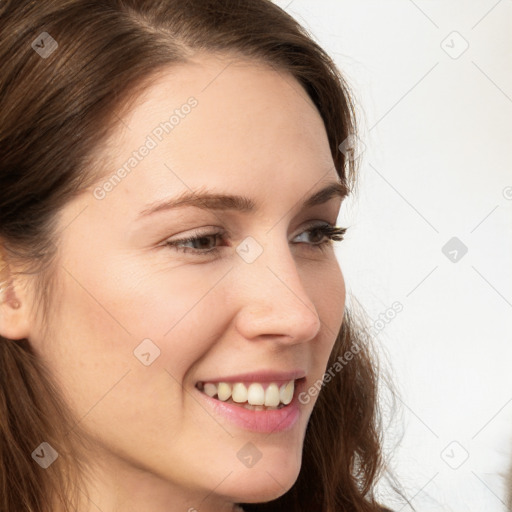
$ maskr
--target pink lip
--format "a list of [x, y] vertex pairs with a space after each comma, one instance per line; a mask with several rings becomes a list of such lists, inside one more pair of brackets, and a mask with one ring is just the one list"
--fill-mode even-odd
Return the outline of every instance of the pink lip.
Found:
[[280, 382], [287, 382], [305, 377], [306, 372], [300, 369], [284, 372], [280, 372], [269, 370], [265, 370], [243, 374], [231, 375], [231, 376], [207, 378], [201, 379], [201, 382], [219, 383], [220, 382]]
[[[213, 398], [198, 390], [197, 391], [206, 403], [213, 408], [214, 414], [218, 414], [223, 416], [236, 425], [246, 430], [250, 430], [256, 432], [272, 433], [283, 432], [291, 429], [298, 421], [302, 407], [305, 407], [298, 401], [298, 395], [304, 386], [305, 379], [295, 383], [294, 395], [292, 401], [287, 405], [279, 409], [263, 411], [250, 410], [243, 407], [223, 402], [217, 399]], [[240, 378], [247, 379], [248, 375], [236, 376], [235, 380]], [[259, 374], [257, 378], [261, 379], [263, 375]]]

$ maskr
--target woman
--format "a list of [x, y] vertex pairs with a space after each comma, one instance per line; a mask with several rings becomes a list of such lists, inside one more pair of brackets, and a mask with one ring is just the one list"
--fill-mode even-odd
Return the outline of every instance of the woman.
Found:
[[1, 471], [0, 508], [4, 511], [238, 511], [378, 511], [373, 489], [383, 467], [376, 401], [376, 373], [367, 342], [345, 308], [345, 285], [331, 240], [341, 240], [345, 229], [335, 226], [342, 200], [351, 191], [357, 177], [347, 144], [355, 133], [354, 111], [348, 91], [332, 61], [291, 17], [267, 0], [90, 0], [56, 0], [41, 2], [12, 0], [0, 6], [2, 71], [0, 86], [0, 244], [3, 261], [0, 315], [0, 425]]

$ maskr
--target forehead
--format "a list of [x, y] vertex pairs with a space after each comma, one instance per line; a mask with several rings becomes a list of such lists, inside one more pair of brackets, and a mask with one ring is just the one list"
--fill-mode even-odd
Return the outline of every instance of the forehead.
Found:
[[[171, 132], [165, 132], [165, 145], [170, 145], [185, 137], [195, 144], [198, 152], [207, 145], [229, 146], [233, 149], [250, 145], [269, 144], [279, 135], [279, 139], [275, 143], [280, 145], [300, 139], [309, 147], [315, 142], [322, 144], [326, 136], [323, 122], [315, 106], [299, 82], [288, 72], [262, 62], [231, 55], [197, 54], [186, 63], [181, 63], [160, 71], [136, 101], [131, 103], [129, 111], [122, 113], [119, 128], [112, 138], [118, 147], [120, 142], [136, 147], [142, 136], [152, 133], [157, 127], [170, 121], [174, 126]], [[190, 98], [194, 98], [198, 104], [187, 113], [184, 107]], [[174, 113], [180, 119], [171, 119]]]
[[[226, 183], [241, 192], [247, 193], [247, 179], [261, 179], [269, 183], [269, 191], [277, 182], [300, 185], [303, 181], [306, 191], [321, 178], [336, 178], [324, 125], [320, 115], [309, 97], [297, 80], [287, 72], [257, 61], [231, 56], [197, 54], [189, 62], [171, 67], [158, 73], [148, 87], [121, 117], [122, 122], [107, 143], [106, 152], [110, 161], [104, 179], [123, 166], [130, 172], [120, 187], [126, 189], [127, 193], [136, 191], [141, 200], [155, 200], [187, 189], [195, 189], [205, 184], [225, 189]], [[126, 165], [133, 153], [145, 145], [152, 149], [131, 169]]]

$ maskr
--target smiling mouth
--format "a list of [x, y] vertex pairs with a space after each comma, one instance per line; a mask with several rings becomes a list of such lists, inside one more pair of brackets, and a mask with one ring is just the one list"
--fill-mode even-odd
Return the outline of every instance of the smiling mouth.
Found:
[[260, 411], [280, 409], [287, 406], [292, 401], [296, 387], [296, 383], [304, 380], [304, 378], [292, 380], [283, 383], [273, 382], [206, 382], [199, 382], [195, 385], [197, 389], [211, 398], [251, 410]]

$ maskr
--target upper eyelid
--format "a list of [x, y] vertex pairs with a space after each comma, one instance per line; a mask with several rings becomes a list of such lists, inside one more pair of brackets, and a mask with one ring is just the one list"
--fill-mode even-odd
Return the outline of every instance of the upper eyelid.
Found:
[[[181, 241], [216, 235], [228, 238], [230, 237], [231, 233], [230, 231], [222, 228], [212, 226], [211, 228], [205, 228], [204, 231], [190, 232], [190, 234], [181, 236], [181, 238], [178, 234], [176, 238], [169, 238], [164, 241]], [[304, 226], [298, 234], [300, 234], [306, 231], [317, 228], [326, 227], [336, 227], [336, 222], [332, 223], [328, 221], [316, 220], [318, 221], [311, 221]]]
[[[205, 250], [186, 247], [179, 244], [193, 242], [203, 238], [215, 237], [225, 241], [229, 234], [226, 230], [219, 231], [200, 233], [174, 240], [167, 239], [162, 246], [170, 246], [174, 251], [193, 255], [202, 256], [212, 255], [219, 252], [222, 248], [218, 246]], [[342, 241], [347, 228], [335, 225], [336, 223], [332, 224], [327, 221], [320, 221], [321, 223], [307, 226], [299, 233], [295, 236], [305, 233], [314, 232], [320, 230], [328, 240], [318, 243], [306, 244], [310, 247], [320, 251], [325, 252], [326, 247], [333, 247], [333, 242]]]
[[[163, 245], [175, 245], [181, 243], [191, 242], [204, 237], [217, 237], [223, 240], [231, 238], [229, 231], [219, 228], [214, 228], [212, 227], [210, 231], [199, 232], [178, 238], [166, 239], [163, 243]], [[300, 231], [294, 237], [298, 236], [303, 233], [324, 227], [336, 228], [337, 227], [336, 223], [332, 224], [327, 221], [317, 221], [318, 223], [309, 224]]]

